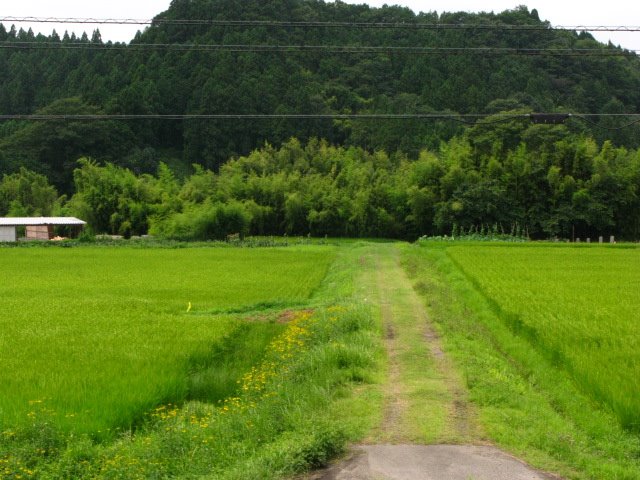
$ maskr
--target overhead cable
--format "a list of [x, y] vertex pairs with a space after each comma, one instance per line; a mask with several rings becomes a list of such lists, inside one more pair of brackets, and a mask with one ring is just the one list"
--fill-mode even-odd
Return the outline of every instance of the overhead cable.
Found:
[[[604, 130], [611, 131], [616, 131], [625, 129], [640, 123], [640, 118], [638, 118], [628, 123], [615, 127], [606, 126], [593, 121], [588, 118], [594, 115], [580, 114], [578, 115], [574, 115], [574, 118], [578, 118], [584, 121], [590, 125], [597, 128]], [[612, 115], [601, 115], [599, 116], [609, 117], [622, 116], [620, 115], [610, 114]], [[634, 116], [640, 117], [640, 114]]]
[[451, 30], [503, 30], [528, 31], [565, 30], [583, 32], [592, 31], [615, 32], [640, 32], [640, 26], [610, 25], [563, 25], [539, 24], [535, 25], [509, 24], [498, 23], [494, 24], [450, 23], [393, 22], [348, 22], [326, 21], [282, 21], [260, 20], [229, 20], [207, 19], [180, 19], [156, 18], [152, 19], [102, 18], [44, 17], [17, 16], [0, 17], [0, 22], [13, 23], [39, 23], [113, 25], [187, 25], [233, 27], [258, 27], [286, 28], [290, 27], [313, 28], [369, 28], [402, 29]]
[[[22, 120], [39, 121], [62, 120], [80, 121], [103, 120], [221, 120], [244, 119], [335, 119], [341, 120], [356, 119], [387, 120], [400, 119], [476, 119], [488, 116], [484, 114], [453, 114], [431, 113], [389, 114], [308, 114], [290, 113], [292, 114], [20, 114], [0, 115], [0, 120]], [[499, 114], [490, 116], [513, 119], [518, 118], [528, 118], [528, 114]]]
[[593, 57], [629, 56], [640, 53], [640, 50], [626, 50], [607, 48], [526, 48], [504, 47], [430, 47], [384, 46], [333, 45], [289, 45], [267, 44], [210, 44], [188, 43], [133, 43], [129, 44], [119, 43], [59, 42], [26, 41], [11, 41], [9, 42], [0, 42], [0, 49], [43, 50], [90, 50], [135, 51], [163, 50], [184, 51], [273, 53], [291, 53], [310, 52], [344, 54], [404, 54], [427, 55], [492, 55], [541, 56], [570, 56]]
[[[280, 114], [261, 114], [257, 113], [247, 114], [106, 114], [12, 114], [0, 115], [0, 120], [43, 121], [93, 121], [116, 120], [249, 120], [272, 119], [293, 119], [302, 120], [306, 119], [363, 120], [414, 120], [418, 119], [433, 120], [442, 119], [460, 121], [476, 121], [485, 120], [489, 123], [523, 119], [530, 120], [536, 123], [556, 123], [572, 118], [579, 118], [595, 124], [590, 118], [602, 117], [617, 118], [636, 118], [630, 125], [640, 122], [640, 113], [603, 113], [599, 114], [585, 113], [564, 113], [503, 113], [493, 114], [417, 113], [394, 114], [374, 113], [369, 114], [365, 113], [344, 114], [338, 113], [315, 114], [288, 113]], [[544, 118], [554, 120], [545, 122], [540, 120]]]

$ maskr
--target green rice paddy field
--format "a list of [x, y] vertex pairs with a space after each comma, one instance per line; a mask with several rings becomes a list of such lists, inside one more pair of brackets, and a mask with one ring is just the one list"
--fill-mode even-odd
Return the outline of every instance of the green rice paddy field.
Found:
[[380, 310], [371, 301], [374, 266], [401, 259], [418, 293], [422, 296], [448, 352], [458, 364], [488, 435], [477, 441], [493, 441], [539, 467], [562, 473], [567, 478], [640, 478], [637, 462], [640, 446], [640, 248], [628, 247], [422, 242], [418, 246], [386, 243], [344, 242], [337, 246], [310, 245], [281, 248], [146, 248], [79, 246], [72, 248], [1, 248], [0, 258], [0, 478], [235, 478], [284, 478], [322, 465], [350, 442], [361, 441], [382, 419], [384, 395], [380, 392], [386, 371]]
[[474, 245], [447, 248], [447, 254], [485, 296], [493, 308], [515, 333], [525, 337], [555, 365], [567, 370], [581, 389], [596, 402], [612, 410], [625, 428], [640, 431], [640, 250], [636, 248], [624, 248], [592, 246], [485, 246]]
[[[56, 426], [65, 430], [107, 436], [110, 429], [128, 427], [145, 411], [164, 402], [181, 402], [187, 392], [189, 366], [192, 359], [205, 355], [214, 343], [229, 333], [237, 324], [237, 320], [225, 311], [248, 310], [272, 304], [285, 307], [306, 302], [325, 276], [335, 253], [332, 248], [244, 249], [207, 248], [170, 249], [84, 248], [5, 248], [0, 251], [0, 295], [2, 306], [0, 313], [0, 430], [32, 421], [35, 416], [47, 415]], [[218, 315], [203, 315], [212, 311]]]

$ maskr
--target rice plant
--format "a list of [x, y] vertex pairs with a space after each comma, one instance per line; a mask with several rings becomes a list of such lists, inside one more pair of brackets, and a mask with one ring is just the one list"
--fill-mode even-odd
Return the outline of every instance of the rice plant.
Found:
[[634, 430], [640, 429], [640, 325], [638, 314], [640, 310], [640, 249], [630, 248], [539, 246], [490, 246], [468, 245], [448, 248], [448, 254], [485, 295], [493, 307], [514, 332], [524, 336], [554, 364], [570, 373], [583, 391], [587, 392], [593, 400], [613, 410], [624, 427]]

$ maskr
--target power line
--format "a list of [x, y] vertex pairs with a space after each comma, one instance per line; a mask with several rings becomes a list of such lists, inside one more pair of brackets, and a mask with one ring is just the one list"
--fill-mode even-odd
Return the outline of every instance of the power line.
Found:
[[162, 18], [148, 19], [83, 18], [63, 17], [28, 17], [8, 16], [0, 18], [0, 22], [15, 23], [42, 23], [112, 25], [183, 25], [206, 26], [235, 27], [252, 27], [256, 26], [278, 28], [292, 27], [309, 28], [366, 28], [399, 29], [452, 30], [502, 30], [527, 31], [565, 30], [583, 32], [591, 31], [614, 32], [640, 32], [640, 26], [608, 25], [552, 25], [548, 24], [538, 25], [492, 24], [475, 24], [461, 23], [457, 24], [445, 23], [377, 22], [296, 21], [242, 20], [190, 19], [166, 19]]
[[344, 54], [405, 54], [428, 55], [492, 55], [541, 56], [607, 57], [616, 56], [631, 56], [640, 53], [640, 50], [625, 50], [605, 48], [526, 48], [504, 47], [430, 47], [384, 46], [333, 45], [288, 45], [266, 44], [208, 44], [188, 43], [184, 44], [174, 43], [104, 43], [19, 41], [15, 42], [0, 42], [0, 49], [41, 50], [96, 50], [119, 51], [137, 51], [160, 50], [247, 53], [291, 53], [310, 52]]
[[[640, 118], [626, 124], [616, 127], [610, 127], [600, 124], [589, 119], [589, 115], [580, 115], [575, 118], [579, 118], [584, 121], [590, 125], [603, 130], [612, 131], [617, 131], [625, 129], [640, 123]], [[607, 117], [612, 116], [616, 116], [614, 115], [601, 115]]]
[[640, 113], [524, 113], [520, 114], [510, 113], [487, 113], [471, 114], [439, 113], [415, 113], [393, 114], [376, 113], [368, 114], [343, 114], [339, 113], [317, 114], [286, 113], [282, 114], [228, 114], [223, 114], [10, 114], [0, 115], [0, 120], [54, 121], [52, 120], [73, 121], [126, 120], [203, 120], [256, 119], [363, 119], [377, 120], [384, 119], [390, 120], [415, 119], [431, 119], [480, 120], [490, 118], [497, 121], [520, 119], [536, 120], [542, 117], [567, 119], [572, 118], [579, 118], [586, 119], [599, 117], [622, 118], [637, 118], [640, 122]]
[[[576, 113], [541, 113], [519, 114], [444, 114], [440, 113], [406, 114], [299, 114], [292, 114], [22, 114], [0, 115], [0, 121], [29, 121], [46, 122], [83, 121], [122, 121], [145, 120], [174, 121], [269, 120], [395, 120], [399, 121], [416, 120], [434, 121], [439, 120], [451, 121], [467, 125], [494, 125], [516, 120], [525, 120], [533, 123], [556, 124], [561, 124], [570, 119], [581, 120], [595, 128], [610, 131], [619, 131], [640, 124], [640, 113], [604, 114]], [[596, 122], [590, 119], [595, 117], [614, 118], [635, 118], [631, 122], [615, 127], [610, 127]], [[552, 121], [544, 121], [545, 117]]]
[[0, 115], [0, 120], [50, 121], [54, 120], [73, 121], [125, 120], [230, 120], [237, 119], [241, 120], [260, 119], [331, 119], [345, 120], [354, 119], [386, 120], [417, 119], [473, 119], [484, 118], [488, 116], [508, 118], [528, 118], [528, 114], [500, 114], [496, 115], [478, 114], [455, 114], [423, 113], [401, 114], [308, 114], [291, 113], [293, 114], [68, 114], [20, 114]]

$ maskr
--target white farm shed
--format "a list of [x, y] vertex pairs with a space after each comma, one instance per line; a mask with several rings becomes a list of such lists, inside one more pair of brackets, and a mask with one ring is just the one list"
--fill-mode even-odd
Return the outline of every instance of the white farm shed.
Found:
[[26, 236], [27, 240], [49, 240], [53, 238], [53, 228], [56, 226], [68, 226], [80, 229], [87, 223], [74, 217], [17, 217], [13, 218], [0, 218], [0, 242], [17, 242], [17, 227], [26, 227]]

